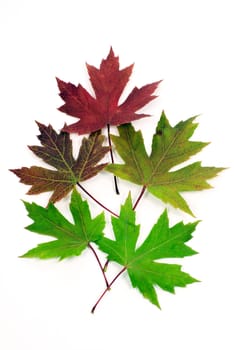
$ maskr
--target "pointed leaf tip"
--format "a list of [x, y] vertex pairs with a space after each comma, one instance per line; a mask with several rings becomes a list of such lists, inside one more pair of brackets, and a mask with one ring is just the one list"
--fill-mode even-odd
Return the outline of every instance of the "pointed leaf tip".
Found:
[[115, 57], [114, 51], [112, 46], [110, 46], [110, 49], [107, 57]]
[[159, 121], [156, 128], [156, 134], [158, 135], [162, 135], [165, 128], [169, 127], [170, 125], [165, 113], [164, 110], [163, 110]]

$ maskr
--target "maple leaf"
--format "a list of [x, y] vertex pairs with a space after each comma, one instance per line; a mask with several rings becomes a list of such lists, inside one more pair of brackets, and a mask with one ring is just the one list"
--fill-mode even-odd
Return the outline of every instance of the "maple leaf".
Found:
[[91, 242], [95, 242], [103, 236], [103, 230], [105, 226], [105, 220], [103, 212], [92, 220], [87, 201], [82, 201], [81, 197], [77, 191], [73, 189], [70, 205], [70, 211], [73, 217], [74, 223], [69, 222], [59, 211], [54, 205], [53, 203], [49, 203], [48, 207], [46, 208], [40, 206], [35, 203], [24, 202], [26, 208], [28, 212], [28, 216], [33, 220], [33, 223], [26, 227], [27, 230], [44, 235], [50, 236], [56, 238], [55, 240], [40, 244], [23, 255], [21, 257], [46, 259], [53, 258], [58, 258], [61, 260], [68, 257], [77, 256], [81, 254], [83, 250], [87, 248]]
[[150, 193], [173, 206], [193, 215], [188, 205], [180, 193], [184, 191], [196, 191], [210, 188], [211, 186], [206, 181], [215, 176], [225, 168], [206, 167], [202, 167], [200, 162], [196, 162], [174, 171], [169, 171], [175, 166], [185, 161], [191, 156], [195, 154], [209, 143], [190, 141], [189, 140], [198, 124], [193, 123], [195, 117], [180, 122], [175, 127], [171, 127], [163, 111], [153, 138], [151, 155], [147, 155], [141, 131], [136, 131], [131, 124], [122, 125], [118, 127], [119, 132], [119, 136], [112, 135], [111, 137], [117, 151], [126, 164], [110, 164], [106, 169], [119, 177], [143, 186], [142, 195], [146, 188]]
[[139, 289], [143, 296], [159, 307], [158, 297], [154, 286], [158, 286], [164, 290], [173, 293], [176, 286], [183, 287], [191, 283], [198, 281], [181, 270], [181, 266], [176, 264], [161, 263], [156, 260], [167, 258], [180, 258], [198, 253], [184, 243], [190, 240], [198, 222], [186, 224], [180, 222], [170, 228], [168, 220], [167, 211], [165, 210], [151, 230], [144, 242], [137, 248], [136, 246], [140, 230], [140, 226], [135, 224], [135, 212], [132, 207], [132, 202], [130, 194], [122, 207], [119, 218], [112, 217], [112, 224], [115, 240], [104, 237], [97, 241], [99, 248], [104, 252], [108, 254], [108, 260], [116, 262], [126, 268], [121, 271], [127, 270], [132, 286]]
[[77, 159], [73, 158], [72, 147], [72, 142], [68, 133], [62, 131], [58, 135], [51, 125], [47, 126], [37, 123], [41, 133], [38, 137], [42, 145], [43, 146], [29, 146], [29, 149], [48, 164], [58, 170], [53, 170], [37, 166], [33, 166], [29, 168], [25, 167], [18, 169], [10, 170], [19, 177], [22, 183], [32, 186], [28, 192], [28, 194], [37, 194], [48, 191], [53, 191], [49, 201], [56, 202], [68, 194], [74, 187], [78, 183], [86, 180], [94, 176], [104, 168], [108, 163], [96, 165], [104, 156], [109, 151], [109, 147], [103, 147], [102, 145], [104, 138], [99, 131], [90, 134], [88, 138], [83, 138]]
[[149, 84], [139, 88], [135, 87], [123, 103], [118, 104], [121, 95], [128, 81], [133, 69], [133, 64], [121, 70], [119, 68], [119, 58], [115, 56], [111, 47], [108, 57], [102, 61], [99, 69], [93, 66], [87, 64], [87, 67], [91, 83], [95, 93], [95, 99], [80, 83], [77, 87], [71, 83], [67, 83], [57, 78], [61, 98], [65, 101], [65, 104], [58, 109], [81, 120], [71, 125], [64, 127], [64, 131], [82, 134], [89, 133], [101, 129], [107, 125], [118, 125], [132, 121], [149, 115], [136, 112], [158, 96], [152, 95], [158, 86], [160, 81]]

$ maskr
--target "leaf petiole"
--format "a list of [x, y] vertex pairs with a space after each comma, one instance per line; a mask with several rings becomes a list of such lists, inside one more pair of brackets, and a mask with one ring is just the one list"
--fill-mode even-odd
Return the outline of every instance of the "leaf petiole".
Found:
[[105, 271], [105, 265], [103, 268], [102, 265], [98, 256], [95, 250], [91, 244], [89, 242], [88, 247], [90, 248], [94, 255], [97, 261], [103, 275], [106, 285], [107, 288], [109, 288], [109, 283], [106, 276]]
[[[112, 145], [110, 134], [110, 124], [107, 124], [108, 141], [110, 151], [111, 161], [113, 165], [114, 163], [114, 158], [113, 154]], [[114, 174], [114, 182], [116, 194], [120, 194], [118, 187], [117, 180], [117, 178]]]
[[106, 293], [106, 292], [110, 290], [110, 288], [118, 278], [127, 268], [125, 266], [124, 269], [123, 267], [121, 271], [120, 269], [120, 271], [113, 279], [110, 283], [108, 287], [106, 288], [97, 301], [91, 310], [91, 313], [94, 313], [96, 308], [97, 307], [99, 303], [102, 299]]
[[98, 200], [92, 195], [78, 182], [77, 183], [77, 184], [83, 191], [85, 193], [99, 205], [104, 209], [116, 217], [118, 217], [120, 216], [105, 206]]
[[142, 188], [142, 189], [133, 207], [133, 210], [135, 210], [137, 206], [140, 201], [146, 190], [146, 186], [144, 185]]
[[109, 264], [109, 260], [107, 259], [103, 267], [104, 272], [106, 272]]

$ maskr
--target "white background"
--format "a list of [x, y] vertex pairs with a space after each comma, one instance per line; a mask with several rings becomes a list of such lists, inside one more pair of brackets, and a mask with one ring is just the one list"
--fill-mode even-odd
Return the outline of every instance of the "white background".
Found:
[[[67, 349], [71, 350], [168, 349], [190, 350], [201, 349], [221, 349], [230, 350], [234, 348], [233, 331], [234, 312], [233, 253], [233, 145], [234, 108], [233, 97], [234, 66], [233, 35], [233, 1], [165, 1], [100, 1], [0, 0], [0, 52], [1, 174], [0, 292], [0, 349], [5, 350], [42, 350]], [[196, 159], [202, 160], [204, 165], [226, 166], [230, 168], [211, 181], [214, 190], [184, 194], [197, 218], [201, 221], [190, 245], [201, 253], [182, 261], [185, 270], [203, 282], [182, 289], [177, 287], [175, 296], [159, 290], [162, 311], [152, 305], [130, 286], [127, 276], [122, 276], [92, 315], [89, 311], [104, 287], [103, 279], [89, 250], [78, 258], [61, 262], [18, 259], [20, 255], [43, 240], [41, 236], [28, 232], [24, 228], [30, 221], [20, 199], [33, 201], [46, 206], [48, 194], [32, 197], [25, 195], [28, 187], [19, 183], [17, 178], [7, 169], [42, 164], [25, 146], [38, 144], [36, 120], [46, 124], [50, 123], [59, 131], [64, 122], [71, 123], [75, 120], [56, 110], [63, 103], [58, 96], [55, 76], [74, 83], [80, 82], [90, 90], [84, 62], [98, 66], [102, 58], [107, 56], [111, 44], [120, 58], [121, 68], [135, 62], [134, 73], [125, 93], [133, 87], [163, 79], [159, 92], [160, 97], [145, 108], [152, 118], [134, 123], [137, 128], [141, 128], [147, 140], [148, 148], [157, 121], [163, 108], [173, 125], [181, 120], [199, 114], [199, 124], [194, 139], [212, 142]], [[135, 200], [140, 189], [120, 180], [121, 197], [114, 195], [112, 178], [104, 172], [85, 184], [88, 189], [116, 212], [131, 188]], [[142, 237], [146, 234], [165, 206], [150, 195], [146, 195], [138, 207], [137, 216], [142, 225]], [[194, 219], [168, 206], [171, 224], [181, 220], [188, 222]], [[67, 213], [68, 198], [59, 203], [60, 209]], [[91, 202], [92, 214], [97, 214], [101, 210]], [[110, 276], [119, 270], [116, 266], [109, 271]]]

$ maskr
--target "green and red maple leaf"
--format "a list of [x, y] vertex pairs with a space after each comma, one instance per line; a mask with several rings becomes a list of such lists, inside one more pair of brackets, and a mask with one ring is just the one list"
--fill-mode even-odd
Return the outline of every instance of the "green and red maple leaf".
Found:
[[29, 146], [30, 150], [49, 165], [57, 170], [54, 170], [37, 166], [27, 167], [11, 170], [13, 172], [20, 178], [21, 182], [31, 186], [31, 187], [27, 194], [38, 194], [44, 192], [51, 191], [53, 192], [50, 198], [50, 202], [55, 202], [61, 199], [69, 193], [76, 185], [76, 184], [84, 181], [98, 174], [107, 164], [107, 163], [98, 164], [99, 162], [109, 150], [109, 147], [103, 146], [104, 136], [98, 131], [90, 134], [88, 138], [84, 137], [82, 141], [78, 156], [75, 160], [73, 152], [72, 142], [68, 133], [61, 131], [58, 135], [51, 125], [48, 126], [38, 123], [39, 128], [41, 133], [38, 137], [42, 145], [43, 146]]

